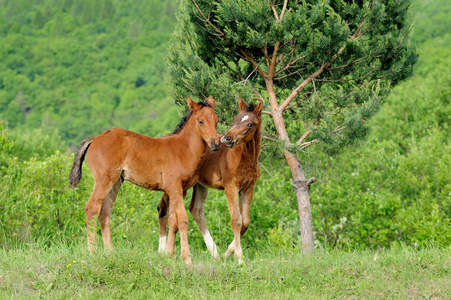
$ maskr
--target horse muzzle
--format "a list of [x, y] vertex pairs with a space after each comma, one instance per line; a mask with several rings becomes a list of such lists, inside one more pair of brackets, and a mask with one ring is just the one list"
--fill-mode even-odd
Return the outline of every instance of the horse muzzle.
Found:
[[221, 138], [220, 142], [221, 141], [226, 147], [231, 148], [235, 145], [235, 142], [233, 142], [233, 138], [231, 136], [227, 136], [225, 135]]
[[219, 140], [218, 140], [217, 144], [214, 140], [212, 140], [210, 145], [210, 149], [213, 151], [215, 151], [219, 150], [220, 146], [220, 144], [221, 144]]

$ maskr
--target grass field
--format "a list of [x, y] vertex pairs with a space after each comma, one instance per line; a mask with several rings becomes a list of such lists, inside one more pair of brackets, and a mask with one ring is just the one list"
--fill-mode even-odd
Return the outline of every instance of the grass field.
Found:
[[114, 253], [105, 253], [100, 250], [90, 256], [84, 244], [58, 245], [45, 248], [35, 244], [20, 248], [0, 250], [0, 299], [13, 299], [41, 298], [50, 299], [257, 299], [451, 299], [451, 248], [434, 248], [416, 249], [400, 246], [388, 250], [347, 252], [318, 250], [312, 255], [303, 255], [295, 252], [247, 251], [245, 266], [238, 266], [234, 259], [214, 263], [207, 252], [192, 253], [194, 266], [188, 270], [179, 257], [172, 259], [158, 256], [155, 251], [146, 249], [144, 245], [117, 245]]

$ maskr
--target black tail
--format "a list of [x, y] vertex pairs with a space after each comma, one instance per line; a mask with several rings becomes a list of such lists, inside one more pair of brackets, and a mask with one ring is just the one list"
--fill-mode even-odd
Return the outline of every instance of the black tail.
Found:
[[69, 176], [70, 188], [75, 188], [78, 184], [82, 176], [82, 166], [85, 156], [86, 153], [89, 147], [93, 140], [93, 138], [88, 138], [81, 143], [75, 155], [75, 159], [70, 173]]

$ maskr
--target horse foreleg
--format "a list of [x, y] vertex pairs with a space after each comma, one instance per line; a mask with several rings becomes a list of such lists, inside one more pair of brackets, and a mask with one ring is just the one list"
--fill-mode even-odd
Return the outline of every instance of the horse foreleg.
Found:
[[242, 218], [240, 213], [239, 208], [237, 193], [238, 193], [237, 188], [233, 185], [225, 188], [225, 191], [229, 208], [230, 215], [230, 219], [232, 230], [234, 234], [234, 239], [228, 248], [224, 255], [227, 259], [233, 252], [239, 264], [243, 263], [242, 262], [242, 253], [241, 244], [240, 237], [241, 239]]
[[178, 231], [177, 223], [177, 219], [174, 210], [172, 203], [173, 202], [170, 202], [170, 206], [168, 220], [169, 229], [168, 233], [167, 244], [166, 252], [169, 257], [172, 257], [174, 254], [175, 245], [175, 241], [176, 235]]
[[254, 188], [253, 186], [244, 191], [240, 191], [239, 195], [240, 197], [240, 211], [242, 218], [241, 237], [241, 239], [247, 230], [250, 224], [250, 209], [253, 198], [254, 192]]
[[204, 205], [206, 198], [208, 194], [208, 188], [205, 187], [198, 183], [193, 187], [193, 193], [191, 202], [189, 208], [190, 211], [200, 230], [206, 244], [208, 250], [212, 256], [216, 260], [221, 260], [217, 250], [217, 247], [206, 225], [204, 213]]
[[119, 178], [107, 195], [105, 202], [104, 202], [100, 211], [99, 218], [100, 223], [103, 242], [106, 249], [113, 249], [112, 241], [111, 236], [110, 222], [112, 213], [112, 208], [117, 196], [117, 194], [122, 184], [122, 178]]
[[159, 227], [159, 248], [158, 252], [160, 253], [164, 253], [166, 249], [167, 245], [166, 239], [167, 237], [167, 229], [168, 221], [169, 213], [168, 215], [169, 207], [169, 196], [165, 193], [164, 193], [158, 205]]

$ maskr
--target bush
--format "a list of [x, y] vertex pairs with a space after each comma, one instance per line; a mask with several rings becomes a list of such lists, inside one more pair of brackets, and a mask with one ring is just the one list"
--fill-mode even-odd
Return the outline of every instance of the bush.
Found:
[[[0, 192], [0, 198], [5, 200], [0, 203], [0, 218], [3, 234], [0, 238], [1, 244], [6, 245], [20, 244], [40, 240], [49, 244], [55, 241], [64, 241], [69, 242], [74, 239], [84, 238], [85, 224], [84, 206], [88, 199], [93, 186], [93, 180], [88, 169], [84, 166], [84, 176], [76, 189], [71, 190], [68, 185], [68, 176], [73, 158], [58, 152], [41, 161], [33, 158], [28, 161], [21, 162], [16, 158], [12, 159], [1, 180], [3, 187]], [[125, 239], [131, 242], [146, 235], [150, 232], [158, 232], [157, 227], [158, 222], [156, 207], [159, 199], [156, 195], [152, 197], [144, 190], [130, 184], [125, 184], [116, 203], [112, 222], [114, 240]], [[158, 243], [158, 237], [156, 233], [154, 246]], [[132, 223], [135, 230], [130, 230]], [[144, 199], [151, 198], [150, 202]], [[147, 235], [144, 239], [150, 239]]]

